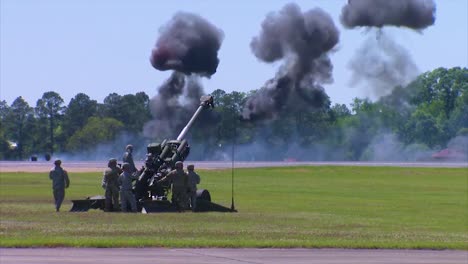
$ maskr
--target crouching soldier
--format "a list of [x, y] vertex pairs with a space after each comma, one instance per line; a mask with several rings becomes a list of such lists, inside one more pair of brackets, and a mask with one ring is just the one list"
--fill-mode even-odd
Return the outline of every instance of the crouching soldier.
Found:
[[179, 161], [175, 163], [175, 170], [173, 170], [160, 180], [159, 179], [158, 183], [162, 183], [168, 181], [172, 182], [172, 203], [176, 206], [179, 211], [183, 211], [187, 208], [189, 203], [188, 198], [187, 191], [189, 186], [188, 183], [188, 175], [184, 172], [183, 167], [183, 162]]
[[117, 159], [110, 159], [108, 163], [108, 169], [106, 169], [104, 173], [102, 182], [102, 186], [105, 190], [105, 211], [119, 211], [119, 188], [118, 179], [121, 172], [120, 168], [117, 165]]
[[128, 163], [124, 163], [122, 169], [123, 167], [123, 171], [119, 177], [118, 182], [120, 186], [120, 194], [121, 210], [128, 213], [129, 209], [133, 212], [137, 212], [136, 200], [134, 195], [132, 191], [132, 182], [138, 178], [138, 174], [131, 174], [132, 166]]

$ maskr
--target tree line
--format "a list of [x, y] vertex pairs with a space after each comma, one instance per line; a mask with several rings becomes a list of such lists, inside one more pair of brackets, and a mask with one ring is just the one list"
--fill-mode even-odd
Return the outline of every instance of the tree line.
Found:
[[[366, 160], [379, 159], [415, 159], [403, 155], [418, 152], [429, 152], [447, 147], [455, 138], [467, 139], [468, 135], [468, 69], [456, 67], [451, 69], [439, 68], [422, 74], [405, 87], [395, 87], [391, 93], [375, 101], [355, 97], [349, 108], [346, 104], [331, 104], [330, 100], [320, 108], [309, 109], [305, 108], [286, 109], [273, 119], [259, 122], [246, 121], [240, 118], [243, 106], [249, 95], [255, 92], [226, 92], [220, 89], [213, 91], [216, 105], [214, 110], [215, 118], [210, 118], [210, 125], [198, 121], [190, 132], [189, 140], [192, 144], [191, 160], [230, 158], [231, 148], [237, 148], [237, 158], [245, 160], [282, 160], [286, 159], [307, 160]], [[140, 151], [144, 152], [144, 145], [156, 139], [145, 138], [142, 132], [145, 124], [153, 118], [150, 109], [150, 98], [144, 92], [122, 95], [111, 93], [100, 103], [83, 93], [76, 94], [67, 105], [58, 93], [51, 91], [43, 94], [33, 108], [20, 96], [9, 105], [4, 101], [0, 101], [0, 159], [24, 159], [39, 153], [76, 153], [94, 149], [98, 143], [114, 142], [122, 134], [131, 135], [133, 141], [140, 145]], [[454, 146], [467, 151], [463, 144]], [[117, 142], [123, 147], [128, 142]]]

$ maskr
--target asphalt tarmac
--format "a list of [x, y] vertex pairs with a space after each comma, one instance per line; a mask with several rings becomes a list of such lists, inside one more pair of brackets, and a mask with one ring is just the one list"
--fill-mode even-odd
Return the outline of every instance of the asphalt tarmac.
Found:
[[256, 263], [262, 263], [275, 264], [279, 263], [304, 264], [331, 264], [342, 263], [365, 264], [375, 263], [382, 264], [468, 264], [468, 251], [453, 251], [445, 250], [441, 251], [427, 250], [378, 250], [356, 249], [252, 249], [248, 248], [238, 249], [201, 248], [197, 249], [139, 248], [133, 249], [127, 248], [109, 249], [87, 248], [45, 248], [23, 249], [9, 249], [1, 248], [0, 253], [0, 264], [16, 264], [20, 263], [39, 264], [71, 263], [80, 264], [108, 263], [117, 264], [137, 263], [142, 264], [164, 263], [173, 264], [200, 263], [206, 264], [217, 263]]

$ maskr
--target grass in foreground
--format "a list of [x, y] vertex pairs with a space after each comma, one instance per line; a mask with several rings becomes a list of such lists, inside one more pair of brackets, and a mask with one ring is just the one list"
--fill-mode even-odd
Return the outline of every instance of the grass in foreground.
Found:
[[[128, 214], [93, 211], [86, 213], [67, 213], [71, 206], [70, 200], [104, 193], [100, 186], [101, 173], [74, 173], [70, 175], [71, 181], [61, 213], [54, 213], [51, 184], [46, 173], [0, 173], [0, 247], [56, 247], [61, 246], [86, 247], [298, 247], [387, 248], [468, 249], [467, 212], [467, 169], [427, 168], [354, 167], [290, 167], [279, 168], [236, 169], [235, 174], [235, 200], [238, 213], [192, 213]], [[200, 187], [210, 190], [214, 202], [230, 206], [231, 200], [231, 170], [226, 170], [199, 171], [203, 178]]]

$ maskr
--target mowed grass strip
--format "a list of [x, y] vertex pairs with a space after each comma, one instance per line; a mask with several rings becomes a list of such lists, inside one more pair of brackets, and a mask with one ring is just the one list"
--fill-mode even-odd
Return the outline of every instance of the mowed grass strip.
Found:
[[[395, 248], [468, 249], [467, 210], [467, 187], [468, 169], [428, 168], [361, 167], [324, 167], [300, 167], [235, 169], [235, 203], [238, 213], [177, 213], [137, 214], [109, 213], [93, 210], [86, 213], [69, 213], [71, 200], [104, 193], [100, 185], [102, 172], [90, 173], [70, 173], [71, 186], [66, 192], [66, 199], [59, 214], [54, 212], [51, 184], [46, 173], [0, 173], [0, 247], [7, 247], [187, 247], [311, 247], [370, 248]], [[198, 187], [208, 189], [211, 193], [213, 201], [229, 207], [231, 203], [231, 170], [208, 170], [200, 172], [203, 183]]]

